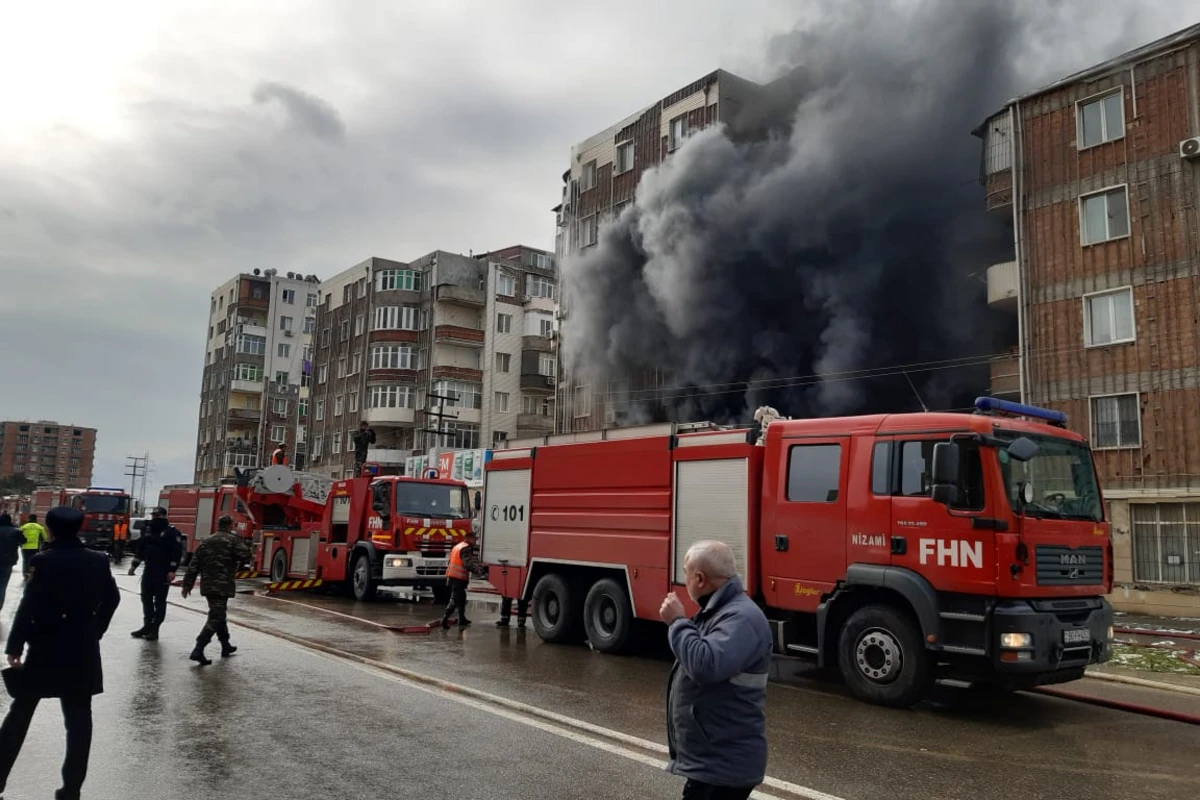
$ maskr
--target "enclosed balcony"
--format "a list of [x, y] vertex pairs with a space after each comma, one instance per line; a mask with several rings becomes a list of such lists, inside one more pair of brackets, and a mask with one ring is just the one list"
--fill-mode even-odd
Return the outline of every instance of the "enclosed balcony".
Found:
[[1018, 308], [1018, 299], [1019, 289], [1017, 267], [1015, 260], [993, 265], [987, 269], [988, 304], [991, 308], [1008, 313], [1016, 313]]
[[434, 327], [434, 343], [468, 347], [483, 347], [485, 335], [483, 330], [450, 325], [439, 325]]
[[992, 396], [1010, 400], [1019, 401], [1020, 397], [1020, 362], [1017, 348], [1013, 348], [995, 356], [990, 363], [990, 392]]

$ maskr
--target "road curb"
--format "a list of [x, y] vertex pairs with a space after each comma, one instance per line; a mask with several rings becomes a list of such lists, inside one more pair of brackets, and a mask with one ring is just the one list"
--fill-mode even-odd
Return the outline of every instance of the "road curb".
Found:
[[1105, 681], [1165, 691], [1169, 691], [1186, 695], [1200, 697], [1200, 689], [1171, 683], [1109, 673], [1087, 671], [1084, 677]]

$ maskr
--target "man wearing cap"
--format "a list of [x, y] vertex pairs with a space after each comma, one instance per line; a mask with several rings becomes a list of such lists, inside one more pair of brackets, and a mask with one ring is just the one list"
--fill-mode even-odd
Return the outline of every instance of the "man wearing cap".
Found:
[[183, 579], [182, 596], [188, 598], [199, 575], [200, 591], [208, 605], [208, 615], [189, 658], [203, 667], [212, 663], [203, 652], [215, 634], [220, 643], [222, 658], [232, 656], [237, 648], [231, 644], [227, 621], [227, 603], [236, 593], [235, 577], [238, 567], [249, 562], [253, 555], [243, 539], [232, 531], [233, 521], [230, 515], [222, 515], [217, 522], [217, 531], [198, 546]]
[[32, 570], [6, 644], [8, 667], [20, 670], [20, 688], [0, 729], [0, 789], [2, 793], [41, 698], [60, 698], [66, 731], [66, 752], [62, 770], [63, 785], [55, 794], [56, 800], [78, 800], [86, 776], [92, 737], [91, 697], [104, 692], [100, 644], [121, 598], [104, 555], [87, 550], [77, 535], [84, 521], [81, 511], [59, 506], [45, 516], [50, 538], [46, 549], [32, 559]]
[[288, 463], [286, 449], [287, 451], [287, 446], [286, 442], [281, 442], [273, 453], [271, 459], [271, 465], [287, 465]]
[[167, 521], [167, 509], [158, 506], [153, 512], [151, 520], [139, 542], [138, 552], [131, 565], [128, 575], [134, 575], [143, 561], [146, 567], [142, 575], [141, 590], [144, 625], [130, 634], [134, 637], [152, 641], [157, 640], [160, 627], [165, 618], [167, 597], [184, 550], [182, 534]]

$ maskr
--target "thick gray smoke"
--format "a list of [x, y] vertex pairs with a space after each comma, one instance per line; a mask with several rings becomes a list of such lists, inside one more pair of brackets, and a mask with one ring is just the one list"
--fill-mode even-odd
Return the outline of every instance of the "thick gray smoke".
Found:
[[[1011, 230], [1000, 220], [986, 218], [979, 180], [980, 142], [969, 132], [1040, 76], [1016, 73], [1034, 34], [1044, 44], [1059, 5], [965, 0], [895, 3], [838, 0], [817, 24], [775, 40], [768, 54], [783, 77], [726, 129], [710, 128], [692, 137], [667, 163], [643, 176], [635, 202], [601, 232], [599, 245], [567, 264], [570, 312], [563, 338], [566, 364], [599, 388], [609, 379], [633, 377], [635, 418], [747, 419], [755, 406], [766, 401], [791, 416], [917, 408], [909, 378], [930, 407], [960, 407], [987, 386], [987, 366], [902, 373], [888, 367], [988, 353], [1001, 344], [982, 280], [988, 264], [1012, 258]], [[669, 371], [668, 388], [656, 394], [636, 392], [637, 376], [655, 367]], [[865, 369], [889, 373], [877, 377], [845, 379]]]

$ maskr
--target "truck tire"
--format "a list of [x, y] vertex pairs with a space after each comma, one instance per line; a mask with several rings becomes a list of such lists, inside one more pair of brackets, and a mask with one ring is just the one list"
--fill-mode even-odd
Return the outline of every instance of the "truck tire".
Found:
[[555, 643], [569, 642], [577, 639], [582, 613], [581, 603], [578, 595], [561, 575], [552, 572], [542, 577], [535, 586], [532, 597], [532, 614], [534, 628], [539, 637], [545, 641]]
[[350, 582], [354, 598], [359, 601], [370, 601], [376, 598], [377, 583], [373, 574], [370, 556], [365, 552], [360, 552], [355, 558]]
[[933, 667], [918, 627], [910, 617], [895, 608], [883, 605], [870, 605], [857, 610], [847, 619], [840, 632], [838, 654], [839, 666], [844, 679], [855, 696], [868, 702], [894, 708], [907, 708], [925, 697], [933, 683]]
[[287, 555], [286, 550], [282, 547], [278, 547], [275, 552], [271, 562], [270, 578], [272, 582], [280, 582], [286, 580], [288, 576], [287, 563]]
[[588, 641], [595, 650], [604, 653], [619, 653], [628, 646], [632, 637], [634, 618], [628, 592], [617, 580], [606, 578], [595, 583], [587, 594], [583, 610], [583, 624]]

